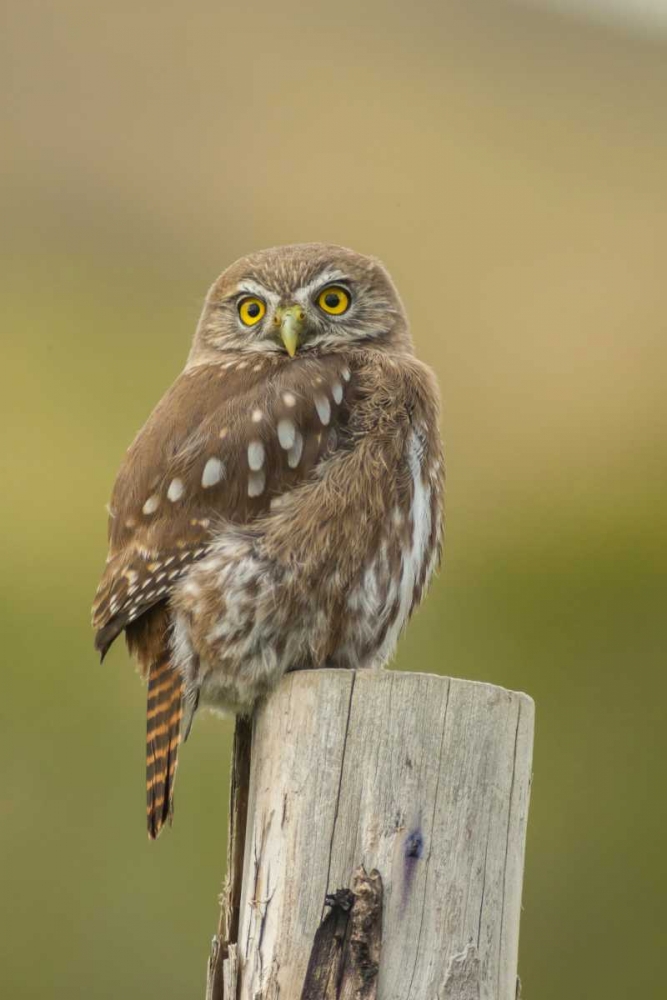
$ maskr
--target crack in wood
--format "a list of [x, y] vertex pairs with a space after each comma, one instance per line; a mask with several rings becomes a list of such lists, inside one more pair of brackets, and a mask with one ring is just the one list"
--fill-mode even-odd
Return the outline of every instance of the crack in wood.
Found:
[[[507, 829], [505, 847], [505, 855], [503, 869], [502, 896], [500, 923], [500, 939], [502, 943], [504, 926], [507, 868], [507, 864], [510, 845], [510, 836], [517, 761], [517, 755], [522, 704], [519, 699], [517, 709], [517, 715], [512, 764], [512, 771], [507, 812]], [[500, 996], [501, 981], [500, 981], [502, 965], [498, 962], [497, 992]]]
[[[328, 889], [330, 876], [334, 841], [339, 810], [341, 793], [348, 740], [349, 728], [355, 687], [356, 675], [356, 671], [352, 671], [348, 708], [342, 747], [340, 772], [338, 783], [337, 796], [331, 831], [327, 872], [326, 888]], [[321, 914], [324, 915], [324, 906]]]

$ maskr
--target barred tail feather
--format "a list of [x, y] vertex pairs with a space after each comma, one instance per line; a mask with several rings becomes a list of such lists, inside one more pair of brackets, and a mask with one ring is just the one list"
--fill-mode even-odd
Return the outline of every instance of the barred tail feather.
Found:
[[152, 839], [157, 838], [165, 822], [171, 819], [173, 812], [173, 790], [181, 732], [183, 685], [180, 673], [172, 667], [166, 658], [151, 666], [148, 681], [146, 760], [147, 816], [148, 835]]

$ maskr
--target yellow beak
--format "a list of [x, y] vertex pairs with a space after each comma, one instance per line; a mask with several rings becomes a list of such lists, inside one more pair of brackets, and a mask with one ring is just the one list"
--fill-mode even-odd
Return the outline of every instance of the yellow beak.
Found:
[[277, 310], [275, 317], [275, 322], [280, 328], [280, 336], [289, 356], [294, 357], [299, 345], [305, 315], [301, 306], [296, 305], [292, 305], [286, 308]]

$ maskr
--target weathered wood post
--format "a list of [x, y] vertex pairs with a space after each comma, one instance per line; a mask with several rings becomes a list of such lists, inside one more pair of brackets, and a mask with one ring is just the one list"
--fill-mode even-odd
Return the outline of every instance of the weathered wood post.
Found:
[[[221, 925], [209, 963], [208, 997], [212, 1000], [327, 1000], [341, 996], [390, 1000], [514, 1000], [517, 988], [517, 959], [524, 851], [531, 776], [534, 706], [530, 697], [485, 684], [414, 673], [319, 670], [289, 674], [249, 721], [237, 724], [233, 772], [228, 873]], [[353, 891], [330, 900], [338, 909], [327, 940], [315, 937], [325, 912], [325, 897], [351, 885]], [[348, 922], [345, 911], [366, 905], [367, 915]], [[338, 956], [334, 972], [313, 968]]]

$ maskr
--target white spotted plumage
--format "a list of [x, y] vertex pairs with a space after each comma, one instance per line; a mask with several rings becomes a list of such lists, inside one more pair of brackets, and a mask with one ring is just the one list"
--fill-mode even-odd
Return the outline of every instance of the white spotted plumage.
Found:
[[167, 498], [173, 503], [178, 501], [183, 496], [184, 490], [183, 480], [177, 477], [172, 479], [167, 490]]
[[254, 471], [259, 471], [262, 467], [264, 463], [265, 451], [263, 443], [258, 440], [252, 440], [248, 446], [247, 453], [249, 468]]
[[202, 487], [209, 488], [218, 484], [223, 476], [224, 466], [222, 460], [216, 456], [212, 456], [207, 460], [203, 470], [201, 482]]
[[298, 467], [301, 457], [303, 449], [303, 437], [301, 433], [295, 430], [294, 441], [288, 451], [288, 464], [291, 469], [295, 469]]
[[258, 497], [263, 493], [266, 481], [266, 476], [264, 470], [260, 468], [259, 470], [251, 471], [248, 477], [248, 497]]
[[157, 494], [153, 494], [146, 500], [142, 507], [142, 513], [146, 515], [151, 515], [159, 508], [160, 499]]
[[[438, 561], [441, 540], [442, 468], [437, 392], [431, 373], [415, 358], [403, 308], [389, 276], [376, 260], [335, 247], [311, 245], [266, 251], [247, 257], [227, 270], [210, 290], [185, 370], [159, 404], [128, 451], [110, 503], [110, 553], [93, 610], [97, 645], [103, 653], [123, 628], [147, 672], [165, 655], [182, 680], [187, 730], [197, 703], [246, 711], [289, 669], [327, 665], [342, 667], [379, 666], [390, 659], [400, 631], [419, 602]], [[326, 280], [345, 287], [349, 308], [339, 315], [327, 315], [319, 305]], [[243, 294], [263, 300], [265, 317], [250, 328], [242, 323], [238, 303]], [[280, 333], [285, 315], [290, 315], [289, 340]]]
[[318, 393], [314, 400], [316, 409], [320, 420], [323, 425], [327, 426], [331, 418], [331, 406], [327, 397]]
[[284, 450], [288, 450], [294, 445], [296, 434], [296, 428], [294, 422], [290, 419], [284, 418], [278, 421], [277, 432], [280, 445]]

